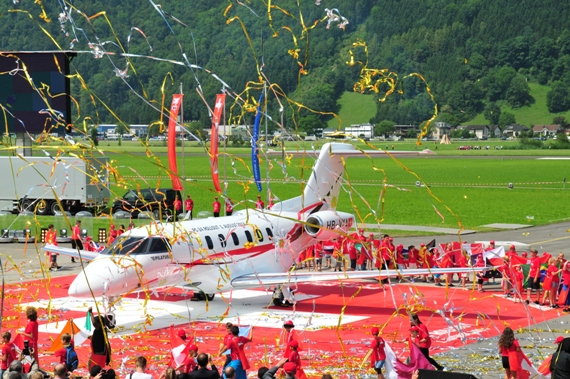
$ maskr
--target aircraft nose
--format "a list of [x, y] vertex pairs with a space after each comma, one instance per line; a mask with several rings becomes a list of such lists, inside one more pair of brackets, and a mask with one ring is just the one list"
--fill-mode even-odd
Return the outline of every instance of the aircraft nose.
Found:
[[109, 296], [117, 295], [114, 292], [118, 276], [121, 272], [116, 264], [109, 259], [94, 260], [85, 267], [84, 271], [78, 274], [71, 284], [68, 290], [68, 296], [75, 298], [85, 298], [100, 297], [104, 295]]

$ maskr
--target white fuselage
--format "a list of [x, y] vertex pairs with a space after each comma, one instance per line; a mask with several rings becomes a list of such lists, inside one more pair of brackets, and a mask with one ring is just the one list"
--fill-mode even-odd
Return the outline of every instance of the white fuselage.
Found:
[[[266, 211], [249, 210], [240, 212], [228, 217], [212, 218], [165, 224], [155, 224], [131, 230], [122, 235], [123, 250], [115, 243], [110, 251], [105, 251], [86, 266], [85, 271], [77, 276], [69, 288], [69, 296], [80, 298], [106, 296], [110, 297], [121, 296], [134, 291], [150, 291], [158, 288], [179, 285], [196, 287], [207, 295], [232, 289], [232, 280], [243, 275], [261, 273], [286, 272], [292, 265], [300, 252], [316, 241], [305, 233], [299, 220], [301, 216], [292, 212], [280, 212], [276, 214]], [[164, 243], [156, 240], [167, 240], [170, 247], [169, 252]]]

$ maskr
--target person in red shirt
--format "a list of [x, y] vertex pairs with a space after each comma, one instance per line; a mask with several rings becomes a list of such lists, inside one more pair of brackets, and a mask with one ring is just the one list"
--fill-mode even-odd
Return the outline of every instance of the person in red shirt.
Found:
[[295, 326], [292, 320], [287, 320], [284, 324], [281, 333], [280, 338], [280, 342], [284, 344], [285, 349], [283, 357], [285, 358], [289, 358], [291, 352], [289, 344], [293, 340], [297, 341], [297, 337], [294, 328]]
[[[404, 247], [401, 243], [396, 248], [396, 263], [398, 267], [399, 270], [404, 270], [407, 268], [407, 264], [408, 262], [405, 258], [403, 254], [404, 252]], [[410, 257], [410, 250], [408, 250], [408, 257]], [[412, 253], [415, 254], [415, 253], [416, 252]]]
[[443, 370], [443, 366], [439, 365], [434, 359], [430, 357], [429, 352], [431, 345], [431, 338], [428, 330], [426, 325], [421, 322], [417, 314], [412, 314], [411, 319], [411, 324], [412, 328], [417, 327], [419, 331], [417, 343], [419, 348], [422, 353], [431, 364], [439, 371]]
[[185, 201], [185, 211], [187, 212], [185, 218], [192, 220], [193, 216], [192, 214], [194, 205], [194, 201], [192, 200], [190, 195], [187, 195], [187, 197]]
[[524, 280], [524, 274], [520, 265], [512, 265], [512, 263], [511, 262], [511, 267], [513, 275], [513, 282], [514, 294], [515, 298], [514, 302], [517, 303], [522, 301], [523, 288]]
[[179, 214], [182, 210], [182, 201], [178, 198], [177, 194], [173, 203], [173, 207], [175, 211], [176, 215]]
[[[225, 346], [229, 344], [233, 336], [231, 332], [231, 329], [233, 325], [231, 322], [227, 322], [225, 326], [226, 326], [226, 334], [224, 337], [222, 344]], [[226, 356], [226, 360], [223, 367], [225, 368], [231, 361], [231, 354], [227, 354]]]
[[175, 370], [181, 373], [185, 373], [190, 374], [197, 366], [196, 362], [196, 358], [198, 354], [198, 347], [194, 344], [190, 344], [187, 349], [187, 353], [184, 360]]
[[[54, 228], [54, 224], [49, 224], [48, 229], [45, 236], [45, 240], [46, 246], [58, 246], [57, 239], [57, 232]], [[50, 270], [56, 270], [62, 268], [57, 265], [57, 259], [58, 253], [54, 252], [46, 251], [46, 253], [49, 257], [49, 264]]]
[[271, 210], [274, 206], [275, 205], [273, 197], [270, 197], [269, 200], [268, 209]]
[[505, 378], [516, 378], [516, 366], [518, 366], [518, 362], [513, 362], [517, 360], [516, 353], [521, 351], [520, 346], [517, 340], [515, 339], [513, 330], [509, 327], [506, 327], [503, 332], [498, 341], [498, 345], [502, 360], [502, 365], [505, 370]]
[[384, 379], [382, 368], [384, 367], [386, 358], [385, 347], [385, 342], [383, 338], [379, 336], [379, 328], [374, 327], [370, 330], [373, 337], [371, 345], [370, 358], [370, 367], [374, 369], [378, 375], [378, 379]]
[[256, 209], [261, 210], [263, 210], [265, 207], [263, 200], [261, 199], [261, 195], [258, 195], [257, 197], [257, 201], [255, 203]]
[[225, 206], [226, 216], [231, 216], [233, 212], [233, 207], [234, 205], [231, 199], [232, 198], [227, 197], [225, 200]]
[[340, 237], [335, 240], [334, 239], [334, 244], [333, 257], [335, 262], [334, 267], [334, 271], [338, 272], [342, 271], [343, 267], [346, 267], [344, 258], [343, 249], [342, 249], [344, 237]]
[[307, 269], [310, 271], [315, 268], [314, 264], [315, 262], [314, 257], [315, 259], [315, 245], [313, 245], [308, 247], [305, 251], [305, 261]]
[[315, 271], [322, 271], [322, 267], [323, 249], [323, 244], [320, 240], [315, 246], [314, 244], [314, 253], [315, 267]]
[[357, 266], [357, 250], [355, 246], [354, 242], [351, 237], [344, 239], [344, 252], [349, 255], [350, 263], [350, 271], [355, 271]]
[[2, 332], [2, 338], [3, 346], [1, 350], [0, 361], [1, 362], [0, 369], [0, 379], [5, 371], [7, 371], [10, 365], [14, 360], [18, 359], [18, 355], [14, 343], [10, 342], [11, 338], [11, 332]]
[[118, 232], [114, 224], [111, 224], [110, 227], [109, 231], [108, 246], [109, 246], [116, 240], [118, 236]]
[[548, 296], [550, 308], [558, 308], [556, 299], [560, 281], [559, 274], [562, 270], [558, 268], [557, 263], [558, 259], [553, 257], [549, 259], [549, 263], [543, 285], [544, 295], [543, 293], [542, 305], [546, 305], [546, 300]]
[[[466, 268], [469, 267], [469, 259], [466, 257], [468, 256], [466, 251], [462, 251], [462, 252], [459, 256], [458, 260], [456, 263], [458, 267]], [[462, 272], [460, 275], [462, 286], [462, 288], [466, 288], [466, 283], [468, 276], [468, 272], [466, 271], [467, 272]]]
[[[84, 249], [81, 236], [81, 221], [77, 220], [75, 225], [72, 227], [71, 248], [75, 250], [82, 250]], [[72, 263], [76, 262], [75, 261], [74, 257], [71, 258]]]
[[219, 352], [220, 357], [226, 350], [230, 349], [231, 359], [232, 359], [228, 365], [234, 368], [236, 372], [236, 379], [247, 379], [246, 371], [251, 367], [244, 352], [244, 345], [251, 342], [253, 337], [253, 326], [251, 326], [247, 337], [239, 336], [239, 327], [234, 325], [231, 328], [232, 337], [227, 345], [223, 346]]
[[508, 257], [504, 257], [503, 264], [499, 266], [498, 270], [501, 274], [503, 278], [502, 283], [502, 287], [505, 298], [511, 297], [510, 290], [513, 288], [514, 280], [510, 259]]
[[212, 203], [213, 209], [213, 213], [214, 217], [219, 217], [221, 208], [221, 205], [219, 201], [218, 200], [218, 196], [215, 196], [213, 204]]
[[[485, 271], [478, 271], [476, 274], [477, 279], [478, 291], [479, 292], [484, 292], [483, 287], [484, 279], [485, 275]], [[486, 264], [483, 258], [482, 254], [478, 254], [477, 257], [476, 264], [475, 262], [475, 267], [486, 267]]]
[[303, 369], [302, 368], [302, 362], [298, 351], [299, 347], [299, 342], [295, 340], [291, 340], [293, 341], [289, 342], [289, 347], [291, 351], [288, 361], [294, 363], [296, 366], [296, 371], [295, 378], [298, 379], [306, 379], [307, 377]]
[[29, 341], [29, 345], [31, 352], [31, 354], [35, 359], [38, 363], [38, 341], [39, 325], [37, 321], [37, 311], [35, 307], [28, 307], [26, 310], [26, 316], [28, 320], [28, 324], [26, 326], [24, 331], [19, 333], [24, 337], [24, 341]]
[[517, 254], [515, 245], [510, 245], [510, 247], [508, 251], [504, 254], [507, 256], [512, 260], [512, 256], [518, 256], [518, 252]]
[[534, 303], [539, 305], [540, 295], [540, 288], [541, 290], [540, 281], [540, 267], [541, 263], [537, 250], [531, 250], [530, 267], [527, 279], [527, 298], [525, 301], [528, 305], [531, 301], [531, 294], [534, 289], [537, 295], [536, 299]]

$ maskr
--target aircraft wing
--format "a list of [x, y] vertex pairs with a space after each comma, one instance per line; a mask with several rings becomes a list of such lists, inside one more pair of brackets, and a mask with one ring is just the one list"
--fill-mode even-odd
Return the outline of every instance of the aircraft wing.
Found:
[[51, 246], [45, 246], [41, 248], [42, 251], [47, 252], [54, 252], [58, 254], [63, 255], [69, 256], [74, 258], [78, 258], [86, 260], [92, 260], [100, 254], [99, 252], [93, 252], [85, 250], [80, 250], [80, 255], [77, 249], [68, 248], [50, 245]]
[[345, 271], [347, 272], [303, 272], [294, 271], [282, 273], [249, 274], [238, 277], [232, 280], [232, 286], [235, 288], [251, 288], [257, 286], [263, 286], [280, 285], [286, 283], [292, 284], [297, 283], [304, 283], [322, 281], [335, 281], [354, 279], [384, 279], [389, 277], [394, 278], [401, 276], [414, 276], [438, 274], [458, 273], [488, 271], [495, 269], [495, 267], [478, 267], [458, 268], [417, 269], [395, 270]]

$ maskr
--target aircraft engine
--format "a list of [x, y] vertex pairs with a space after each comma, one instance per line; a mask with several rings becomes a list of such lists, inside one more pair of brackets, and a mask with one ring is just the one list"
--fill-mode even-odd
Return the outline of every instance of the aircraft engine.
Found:
[[328, 241], [341, 235], [340, 232], [346, 232], [354, 225], [355, 221], [354, 215], [348, 213], [335, 211], [322, 211], [311, 214], [307, 219], [305, 226], [305, 231], [312, 237], [320, 241]]

